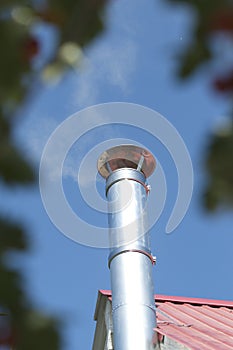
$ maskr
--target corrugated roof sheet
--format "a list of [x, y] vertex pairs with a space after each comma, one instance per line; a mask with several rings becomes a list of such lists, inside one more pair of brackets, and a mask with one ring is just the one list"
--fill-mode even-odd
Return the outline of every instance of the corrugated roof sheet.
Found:
[[160, 298], [159, 295], [156, 299], [157, 311], [157, 332], [162, 335], [169, 337], [186, 346], [194, 350], [206, 349], [211, 350], [219, 349], [224, 350], [233, 350], [233, 302], [219, 302], [211, 300], [205, 300], [191, 299], [185, 298], [182, 302], [182, 298], [174, 299], [176, 298], [166, 300], [166, 297]]
[[[176, 341], [193, 350], [233, 350], [233, 302], [231, 301], [215, 300], [168, 296], [156, 295], [155, 300], [157, 308], [157, 326], [156, 330], [161, 342], [164, 336]], [[107, 291], [100, 291], [110, 299], [111, 299], [111, 292]]]

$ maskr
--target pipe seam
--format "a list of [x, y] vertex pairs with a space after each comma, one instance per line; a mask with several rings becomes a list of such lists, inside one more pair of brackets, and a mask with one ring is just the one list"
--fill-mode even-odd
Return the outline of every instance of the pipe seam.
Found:
[[116, 312], [115, 311], [121, 307], [126, 306], [132, 305], [133, 307], [138, 306], [143, 306], [148, 308], [154, 312], [156, 312], [156, 308], [155, 305], [148, 304], [142, 303], [134, 304], [136, 303], [122, 303], [118, 304], [113, 307], [112, 308], [112, 313]]

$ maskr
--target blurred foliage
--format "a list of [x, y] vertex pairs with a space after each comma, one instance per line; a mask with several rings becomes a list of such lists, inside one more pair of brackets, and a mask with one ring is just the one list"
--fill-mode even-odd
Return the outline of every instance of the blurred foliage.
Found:
[[28, 300], [23, 287], [24, 281], [19, 272], [14, 270], [7, 265], [5, 257], [11, 252], [23, 252], [28, 246], [23, 230], [16, 224], [11, 223], [5, 219], [0, 219], [0, 234], [1, 238], [0, 253], [0, 278], [1, 282], [0, 293], [0, 317], [0, 349], [2, 345], [14, 348], [26, 350], [35, 349], [60, 349], [60, 340], [58, 332], [58, 321], [42, 314], [34, 309]]
[[[0, 179], [3, 186], [20, 186], [33, 183], [35, 177], [31, 166], [21, 153], [14, 141], [12, 135], [17, 109], [26, 99], [33, 84], [34, 77], [40, 75], [47, 79], [53, 78], [54, 74], [62, 74], [68, 67], [78, 65], [82, 52], [82, 47], [90, 42], [103, 28], [103, 11], [107, 0], [46, 0], [42, 1], [30, 0], [0, 0], [0, 40], [1, 44], [0, 65]], [[26, 252], [28, 248], [28, 241], [23, 230], [19, 224], [11, 222], [4, 217], [0, 217], [0, 347], [21, 350], [37, 350], [46, 349], [53, 350], [61, 348], [58, 321], [43, 314], [34, 309], [29, 300], [25, 291], [25, 282], [20, 272], [8, 265], [6, 257], [11, 252]], [[44, 24], [49, 25], [56, 29], [57, 35], [57, 44], [48, 59], [42, 59], [43, 64], [35, 65], [35, 59], [41, 55], [41, 43], [34, 33], [34, 27]]]
[[211, 140], [208, 151], [206, 161], [206, 166], [207, 170], [210, 175], [210, 180], [208, 184], [204, 198], [206, 208], [210, 210], [215, 210], [219, 203], [224, 207], [228, 208], [233, 209], [233, 122], [230, 122], [226, 127], [218, 130], [218, 131]]
[[[228, 208], [233, 209], [233, 110], [233, 63], [232, 59], [233, 55], [233, 0], [167, 0], [171, 3], [180, 3], [188, 6], [192, 9], [194, 17], [194, 22], [190, 41], [183, 51], [178, 57], [178, 76], [183, 79], [193, 76], [200, 67], [206, 67], [217, 61], [221, 67], [221, 73], [211, 71], [212, 86], [215, 91], [229, 100], [229, 106], [230, 110], [228, 114], [229, 121], [227, 125], [219, 128], [216, 133], [210, 135], [210, 139], [205, 158], [205, 166], [207, 173], [207, 182], [203, 202], [206, 209], [210, 211], [214, 211], [219, 207]], [[219, 38], [219, 34], [223, 38], [227, 39], [231, 44], [226, 45], [221, 47], [217, 55], [213, 43], [215, 38]], [[225, 55], [231, 57], [231, 61], [226, 64]]]

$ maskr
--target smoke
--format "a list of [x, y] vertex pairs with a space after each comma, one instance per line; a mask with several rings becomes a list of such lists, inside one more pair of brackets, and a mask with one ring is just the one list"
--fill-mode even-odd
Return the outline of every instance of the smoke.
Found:
[[[105, 102], [110, 102], [117, 97], [120, 100], [131, 93], [132, 83], [132, 79], [137, 68], [138, 46], [131, 28], [127, 25], [127, 21], [120, 22], [111, 17], [113, 14], [109, 13], [110, 20], [102, 37], [97, 39], [88, 49], [84, 50], [83, 57], [83, 62], [78, 67], [74, 66], [66, 78], [58, 81], [61, 84], [51, 86], [36, 103], [36, 107], [33, 105], [27, 118], [22, 124], [19, 129], [19, 137], [23, 144], [25, 152], [35, 163], [39, 162], [46, 143], [53, 132], [60, 123], [62, 119], [67, 119], [67, 112], [73, 114], [75, 110], [79, 111], [86, 107]], [[63, 176], [72, 178], [77, 180], [77, 164], [80, 163], [87, 152], [89, 143], [93, 148], [93, 138], [95, 135], [87, 133], [84, 140], [79, 140], [68, 153], [63, 169]], [[59, 153], [62, 152], [63, 143], [62, 139], [69, 139], [74, 130], [66, 130], [62, 136], [61, 142], [54, 157], [59, 157]], [[110, 139], [119, 136], [116, 131], [117, 127], [109, 125], [107, 133], [107, 138]], [[95, 120], [101, 125], [103, 120], [101, 115], [96, 115]], [[105, 133], [105, 138], [97, 137], [96, 140], [97, 144], [107, 139]], [[86, 184], [90, 183], [86, 177], [82, 182]], [[80, 127], [86, 121], [80, 119]], [[53, 107], [54, 111], [49, 112]]]
[[133, 40], [128, 39], [121, 42], [116, 42], [110, 46], [108, 42], [99, 42], [91, 51], [89, 56], [84, 59], [83, 71], [76, 70], [78, 77], [76, 81], [76, 90], [73, 96], [73, 102], [81, 108], [95, 104], [106, 99], [108, 95], [108, 89], [116, 88], [118, 94], [124, 96], [129, 94], [131, 90], [131, 79], [136, 69], [137, 46]]

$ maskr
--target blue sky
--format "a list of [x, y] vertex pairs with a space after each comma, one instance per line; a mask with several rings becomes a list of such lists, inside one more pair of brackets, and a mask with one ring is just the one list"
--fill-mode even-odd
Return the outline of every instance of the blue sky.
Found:
[[[15, 131], [15, 136], [23, 151], [32, 161], [37, 169], [43, 148], [52, 131], [63, 121], [77, 111], [94, 104], [117, 101], [136, 103], [156, 110], [168, 119], [176, 128], [184, 140], [192, 158], [195, 179], [193, 196], [188, 213], [177, 229], [170, 235], [165, 235], [165, 227], [175, 201], [177, 189], [177, 179], [176, 170], [168, 153], [160, 143], [136, 129], [119, 127], [115, 129], [107, 128], [94, 134], [87, 135], [71, 149], [69, 167], [63, 183], [67, 198], [75, 211], [80, 209], [80, 196], [74, 174], [82, 155], [97, 143], [113, 137], [133, 138], [137, 141], [143, 143], [153, 152], [163, 168], [167, 180], [168, 192], [165, 208], [159, 220], [151, 231], [153, 252], [157, 257], [158, 262], [154, 270], [155, 293], [163, 294], [231, 300], [233, 296], [232, 271], [232, 212], [220, 212], [214, 215], [206, 214], [201, 207], [201, 192], [206, 180], [203, 168], [203, 160], [209, 136], [224, 119], [227, 108], [227, 103], [210, 89], [209, 74], [212, 68], [202, 69], [190, 80], [182, 84], [174, 77], [177, 65], [176, 54], [188, 42], [193, 19], [191, 14], [187, 8], [170, 6], [164, 1], [120, 0], [111, 2], [106, 13], [106, 31], [85, 49], [83, 62], [79, 69], [74, 69], [61, 80], [46, 87], [40, 85], [35, 89], [37, 93], [22, 110], [19, 122]], [[18, 188], [9, 191], [3, 188], [0, 200], [6, 214], [24, 221], [33, 247], [29, 254], [15, 258], [11, 261], [24, 271], [25, 279], [25, 287], [36, 306], [59, 317], [63, 321], [64, 350], [83, 349], [90, 349], [92, 344], [95, 324], [93, 318], [98, 289], [110, 289], [110, 277], [107, 265], [108, 250], [104, 249], [91, 248], [80, 245], [68, 239], [55, 228], [49, 219], [42, 205], [38, 185], [26, 190]], [[96, 216], [95, 220], [101, 225], [106, 225], [107, 220], [106, 215]], [[52, 34], [39, 28], [38, 35], [48, 40]], [[156, 207], [156, 197], [151, 190], [150, 205]], [[88, 207], [82, 206], [82, 215], [88, 216]]]

